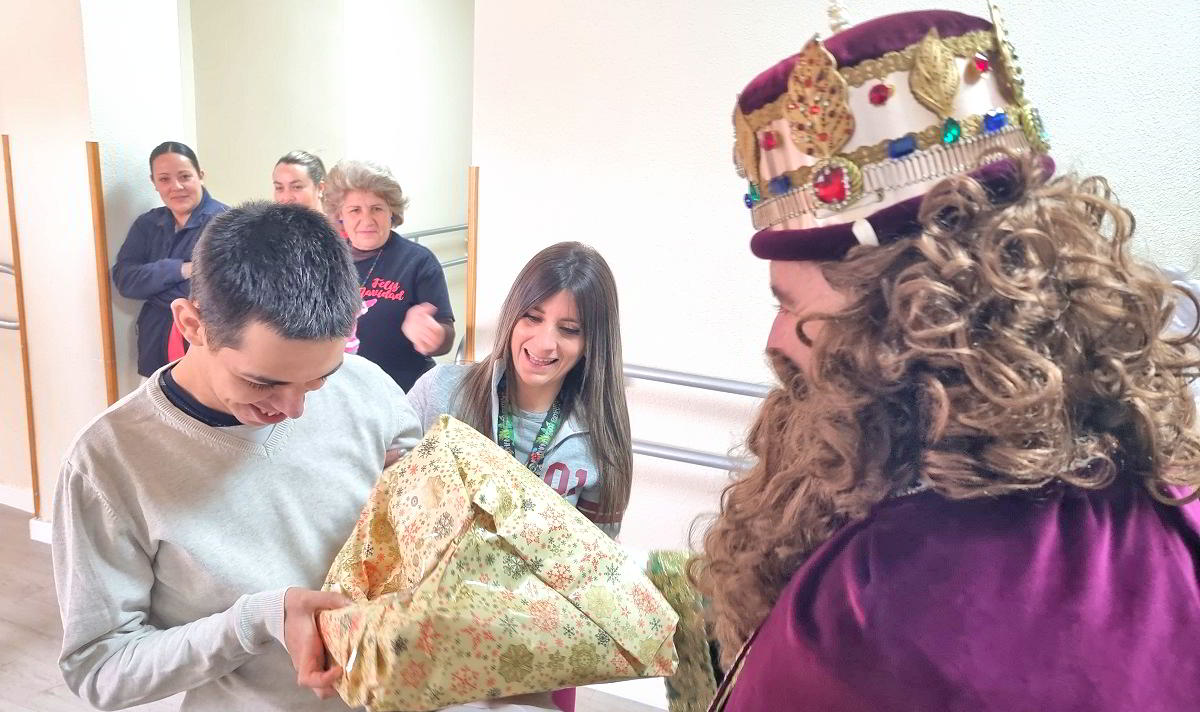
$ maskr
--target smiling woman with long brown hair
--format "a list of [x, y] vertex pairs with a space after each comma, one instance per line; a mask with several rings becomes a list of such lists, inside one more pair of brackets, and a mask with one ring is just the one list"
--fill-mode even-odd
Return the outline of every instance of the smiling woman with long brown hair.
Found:
[[497, 441], [611, 536], [616, 536], [628, 502], [632, 475], [631, 435], [624, 386], [618, 303], [614, 277], [602, 256], [592, 248], [573, 241], [550, 245], [532, 258], [519, 273], [502, 307], [491, 354], [474, 365], [439, 365], [416, 382], [408, 397], [427, 429], [439, 414], [449, 413]]

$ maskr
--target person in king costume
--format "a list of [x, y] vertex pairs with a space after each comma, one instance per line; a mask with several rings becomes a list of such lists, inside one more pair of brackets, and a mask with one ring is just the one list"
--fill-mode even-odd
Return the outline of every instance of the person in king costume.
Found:
[[809, 42], [745, 86], [734, 109], [736, 163], [751, 185], [744, 198], [755, 225], [752, 253], [770, 261], [771, 285], [781, 305], [767, 347], [781, 384], [767, 397], [748, 438], [757, 463], [728, 486], [691, 574], [705, 596], [727, 673], [711, 709], [727, 712], [947, 710], [1183, 711], [1200, 705], [1200, 532], [1200, 442], [1189, 384], [1199, 361], [1197, 333], [1163, 333], [1181, 293], [1159, 271], [1130, 256], [1133, 215], [1115, 202], [1104, 179], [1055, 174], [1039, 115], [1027, 98], [1011, 46], [993, 6], [992, 21], [944, 10], [881, 17]]

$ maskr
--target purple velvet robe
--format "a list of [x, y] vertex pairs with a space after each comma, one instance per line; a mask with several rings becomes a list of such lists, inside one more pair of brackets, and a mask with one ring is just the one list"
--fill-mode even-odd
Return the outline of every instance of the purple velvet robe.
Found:
[[1038, 495], [950, 501], [930, 491], [881, 503], [865, 520], [845, 527], [815, 552], [796, 573], [728, 676], [733, 682], [719, 694], [713, 708], [729, 712], [866, 712], [1008, 712], [1029, 710], [1063, 712], [1179, 712], [1200, 710], [1200, 504], [1174, 508], [1156, 503], [1143, 489], [1120, 483], [1098, 493], [1063, 487]]

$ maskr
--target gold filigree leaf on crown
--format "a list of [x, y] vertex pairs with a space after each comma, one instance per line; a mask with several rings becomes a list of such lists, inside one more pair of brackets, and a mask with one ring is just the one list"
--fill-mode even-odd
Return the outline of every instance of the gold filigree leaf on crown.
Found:
[[810, 156], [829, 158], [835, 155], [849, 140], [854, 132], [855, 122], [849, 106], [847, 82], [838, 71], [835, 58], [815, 36], [808, 42], [797, 56], [788, 84], [788, 91], [784, 114], [791, 125], [792, 140], [799, 150]]
[[1024, 93], [1024, 82], [1021, 70], [1016, 62], [1016, 55], [998, 6], [996, 2], [989, 2], [989, 8], [995, 39], [1001, 89], [1008, 99], [1019, 107], [1016, 117], [1021, 127], [1034, 150], [1045, 153], [1050, 150], [1049, 140], [1038, 110], [1031, 105]]
[[936, 28], [931, 28], [919, 44], [915, 53], [913, 67], [909, 75], [909, 82], [911, 90], [918, 102], [943, 119], [947, 118], [950, 114], [954, 98], [959, 88], [960, 80], [952, 52], [942, 41]]
[[740, 167], [739, 173], [753, 184], [758, 184], [759, 180], [758, 151], [757, 137], [746, 116], [736, 101], [733, 117], [735, 132], [735, 144], [734, 149], [735, 165]]
[[996, 39], [996, 58], [999, 65], [999, 72], [1001, 89], [1010, 102], [1020, 105], [1026, 103], [1023, 91], [1024, 83], [1020, 69], [1016, 63], [1016, 57], [997, 3], [989, 2], [990, 17]]

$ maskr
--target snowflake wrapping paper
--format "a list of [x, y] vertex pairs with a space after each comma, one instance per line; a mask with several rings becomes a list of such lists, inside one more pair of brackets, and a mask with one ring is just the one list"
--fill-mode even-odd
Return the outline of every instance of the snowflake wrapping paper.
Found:
[[336, 688], [346, 704], [379, 711], [421, 712], [459, 703], [631, 678], [672, 675], [678, 661], [672, 638], [679, 618], [634, 560], [552, 489], [485, 436], [449, 416], [442, 416], [420, 444], [388, 469], [379, 479], [350, 537], [334, 561], [323, 588], [344, 592], [355, 604], [319, 614], [320, 629], [331, 658], [345, 670]]
[[646, 569], [648, 577], [680, 617], [673, 637], [679, 661], [675, 673], [665, 679], [670, 712], [706, 712], [716, 692], [716, 681], [704, 617], [702, 596], [692, 587], [687, 571], [691, 553], [678, 551], [654, 551], [649, 554]]

